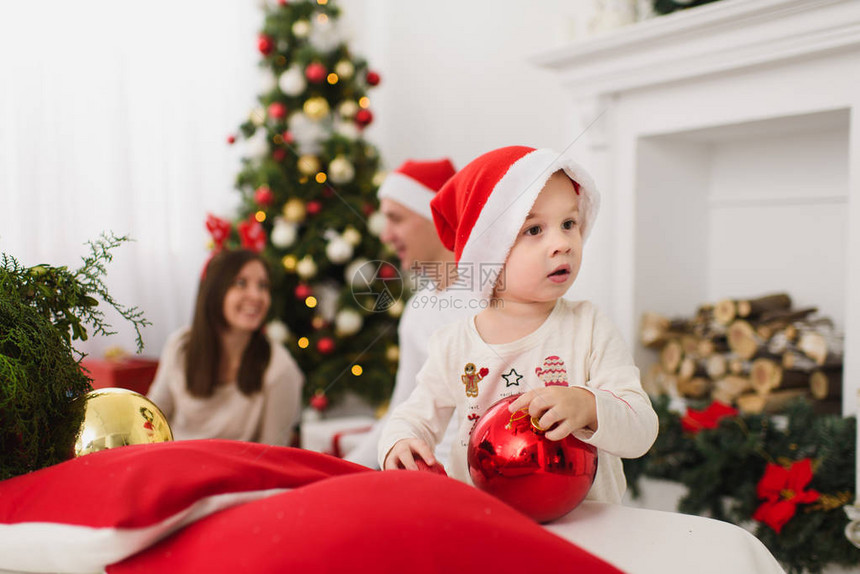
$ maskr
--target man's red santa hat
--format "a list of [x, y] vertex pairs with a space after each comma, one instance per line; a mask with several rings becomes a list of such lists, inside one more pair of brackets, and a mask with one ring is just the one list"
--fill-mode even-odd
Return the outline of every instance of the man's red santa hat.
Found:
[[388, 198], [393, 200], [418, 213], [432, 222], [433, 218], [429, 203], [446, 182], [457, 172], [448, 158], [430, 161], [420, 161], [408, 160], [387, 176], [377, 193], [379, 199]]
[[446, 183], [431, 202], [433, 217], [439, 237], [448, 249], [454, 251], [459, 267], [461, 280], [471, 277], [476, 290], [480, 290], [482, 298], [490, 298], [494, 286], [493, 282], [484, 280], [480, 271], [480, 264], [500, 266], [505, 262], [522, 225], [541, 191], [553, 173], [562, 170], [573, 182], [580, 199], [579, 207], [581, 232], [584, 242], [593, 227], [599, 208], [600, 198], [592, 178], [585, 169], [572, 160], [550, 149], [537, 149], [521, 146], [511, 146], [489, 152], [472, 161]]

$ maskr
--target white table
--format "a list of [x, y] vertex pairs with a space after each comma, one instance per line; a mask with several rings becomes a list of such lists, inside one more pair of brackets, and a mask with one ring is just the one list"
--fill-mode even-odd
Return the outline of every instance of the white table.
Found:
[[550, 531], [574, 543], [626, 572], [634, 574], [784, 574], [784, 570], [763, 544], [749, 532], [735, 525], [713, 519], [683, 514], [586, 501], [569, 514], [544, 526]]

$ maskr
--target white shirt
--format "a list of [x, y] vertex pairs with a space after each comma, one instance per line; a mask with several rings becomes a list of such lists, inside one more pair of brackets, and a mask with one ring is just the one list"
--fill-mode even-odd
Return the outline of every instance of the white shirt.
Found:
[[175, 440], [214, 438], [251, 441], [276, 445], [287, 445], [299, 416], [304, 377], [295, 361], [282, 345], [270, 341], [271, 357], [263, 376], [262, 390], [249, 396], [242, 393], [236, 383], [217, 386], [211, 397], [201, 398], [189, 394], [186, 383], [184, 343], [189, 330], [185, 328], [172, 334], [165, 345], [153, 383], [147, 395], [162, 411], [168, 419]]
[[[428, 346], [431, 335], [441, 327], [472, 316], [480, 311], [479, 302], [464, 285], [455, 283], [445, 290], [438, 290], [433, 282], [426, 282], [407, 302], [398, 326], [398, 334], [400, 355], [394, 390], [389, 405], [388, 413], [408, 398], [415, 388], [417, 375], [428, 358]], [[386, 414], [383, 418], [376, 422], [371, 430], [363, 436], [361, 443], [349, 452], [344, 459], [373, 468], [378, 468], [377, 463], [378, 444], [384, 427], [390, 415]], [[457, 431], [456, 425], [452, 424], [437, 447], [435, 454], [441, 463], [445, 466]]]
[[[411, 396], [394, 410], [380, 440], [378, 455], [380, 464], [396, 441], [406, 438], [419, 438], [431, 446], [437, 443], [456, 410], [458, 433], [446, 470], [449, 476], [471, 484], [467, 463], [467, 452], [470, 435], [480, 416], [498, 399], [551, 384], [581, 387], [591, 392], [596, 400], [598, 431], [580, 429], [573, 436], [598, 448], [597, 474], [587, 499], [619, 503], [627, 486], [620, 457], [633, 458], [644, 455], [657, 437], [658, 421], [649, 398], [640, 385], [639, 373], [622, 338], [610, 321], [589, 302], [575, 302], [559, 299], [550, 315], [540, 327], [528, 335], [510, 343], [491, 345], [482, 340], [472, 318], [439, 329], [431, 338], [428, 361], [417, 376], [418, 384]], [[473, 396], [466, 396], [471, 383]]]

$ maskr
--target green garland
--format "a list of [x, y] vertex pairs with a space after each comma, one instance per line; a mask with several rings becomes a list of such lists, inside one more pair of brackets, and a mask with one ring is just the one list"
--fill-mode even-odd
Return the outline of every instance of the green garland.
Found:
[[[832, 415], [818, 415], [807, 401], [798, 401], [779, 417], [763, 415], [739, 415], [722, 417], [714, 429], [704, 429], [694, 433], [684, 430], [681, 415], [670, 410], [668, 396], [653, 399], [660, 422], [660, 432], [652, 449], [643, 458], [623, 461], [633, 497], [640, 495], [639, 478], [646, 476], [679, 482], [687, 487], [687, 494], [680, 500], [678, 510], [685, 513], [705, 515], [743, 525], [756, 524], [755, 534], [784, 566], [790, 574], [817, 573], [830, 564], [853, 566], [860, 564], [860, 551], [845, 538], [844, 529], [848, 521], [843, 506], [854, 502], [855, 470], [855, 419]], [[778, 534], [770, 525], [753, 521], [753, 515], [763, 502], [758, 495], [758, 486], [769, 463], [785, 467], [804, 459], [812, 460], [813, 477], [808, 487], [822, 494], [814, 504], [798, 504], [795, 513]]]
[[111, 298], [102, 280], [105, 273], [105, 264], [111, 260], [111, 250], [128, 239], [110, 235], [90, 244], [91, 254], [83, 259], [83, 265], [76, 271], [45, 265], [25, 268], [12, 257], [3, 254], [0, 258], [0, 480], [12, 477], [58, 463], [72, 457], [75, 438], [83, 418], [83, 402], [73, 400], [91, 390], [90, 380], [82, 371], [79, 361], [83, 356], [72, 347], [72, 339], [87, 339], [86, 325], [91, 326], [96, 333], [111, 334], [110, 327], [97, 307], [99, 298], [113, 307], [136, 328], [139, 348], [143, 346], [139, 330], [148, 323], [137, 308], [123, 308]]

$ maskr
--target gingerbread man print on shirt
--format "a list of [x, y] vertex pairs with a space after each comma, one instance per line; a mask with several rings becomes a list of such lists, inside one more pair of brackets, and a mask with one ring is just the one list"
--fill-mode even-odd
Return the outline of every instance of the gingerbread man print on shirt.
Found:
[[467, 397], [478, 397], [478, 384], [489, 372], [487, 368], [483, 367], [478, 371], [474, 363], [467, 363], [464, 368], [464, 374], [460, 376], [462, 381], [465, 386], [465, 392]]
[[569, 386], [566, 368], [563, 360], [557, 356], [553, 355], [545, 358], [542, 367], [536, 367], [535, 372], [539, 379], [543, 382], [545, 386]]

